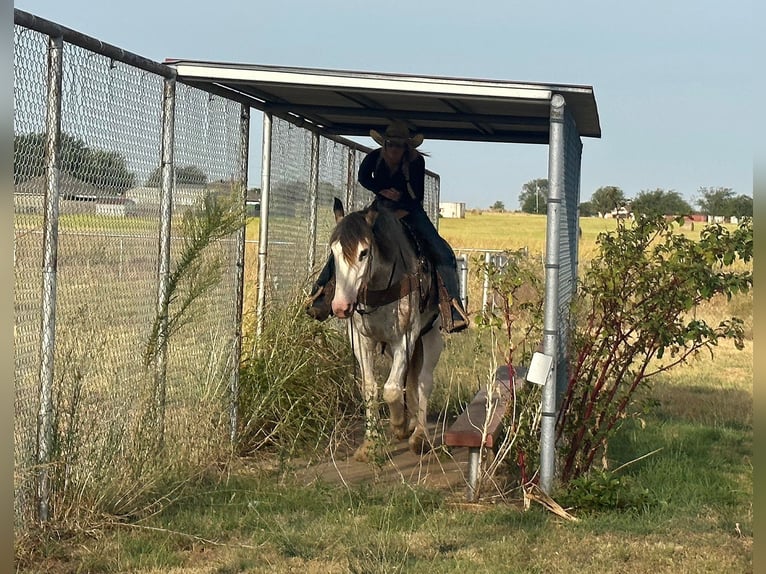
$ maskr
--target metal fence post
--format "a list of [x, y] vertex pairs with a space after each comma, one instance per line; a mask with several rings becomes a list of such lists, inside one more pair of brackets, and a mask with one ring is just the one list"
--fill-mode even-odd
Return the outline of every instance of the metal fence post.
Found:
[[256, 314], [256, 342], [259, 346], [263, 330], [266, 298], [268, 238], [269, 202], [271, 173], [272, 116], [270, 112], [263, 112], [262, 154], [261, 197], [259, 245], [259, 261], [258, 296]]
[[43, 250], [41, 337], [40, 358], [40, 401], [38, 417], [38, 445], [37, 460], [40, 470], [38, 478], [38, 515], [40, 522], [46, 522], [50, 516], [50, 470], [53, 442], [53, 401], [52, 390], [54, 375], [56, 308], [57, 270], [61, 148], [61, 105], [63, 66], [63, 37], [49, 38], [48, 59], [46, 138], [46, 178]]
[[164, 444], [164, 426], [166, 391], [168, 320], [171, 228], [172, 210], [172, 199], [175, 176], [174, 164], [176, 80], [167, 77], [164, 81], [163, 98], [162, 151], [161, 162], [160, 230], [159, 241], [158, 292], [157, 306], [160, 323], [157, 345], [157, 359], [155, 370], [154, 402], [158, 443], [160, 447]]
[[347, 151], [347, 170], [346, 193], [346, 198], [345, 207], [347, 211], [352, 211], [354, 204], [355, 206], [356, 173], [356, 149], [349, 147]]
[[554, 357], [552, 371], [543, 389], [542, 408], [540, 470], [540, 487], [545, 493], [550, 493], [555, 470], [555, 443], [556, 403], [556, 373], [559, 356], [558, 342], [559, 336], [559, 303], [560, 213], [564, 190], [564, 171], [565, 155], [564, 124], [565, 102], [563, 96], [556, 94], [551, 99], [549, 150], [549, 196], [547, 204], [546, 257], [545, 264], [545, 293], [543, 339], [543, 353]]
[[461, 301], [465, 310], [468, 311], [468, 256], [465, 254], [456, 257], [457, 269], [459, 277], [459, 288]]
[[309, 217], [308, 266], [307, 273], [311, 275], [314, 269], [316, 257], [317, 217], [318, 192], [319, 178], [319, 159], [320, 137], [317, 132], [311, 131], [311, 156], [309, 184]]
[[482, 308], [485, 312], [489, 310], [489, 265], [492, 259], [492, 256], [490, 252], [486, 252], [484, 260], [485, 266], [483, 288]]
[[244, 221], [237, 238], [236, 267], [236, 290], [233, 361], [233, 367], [230, 382], [230, 441], [233, 446], [237, 438], [239, 383], [239, 369], [242, 352], [242, 322], [244, 301], [245, 263], [245, 250], [247, 230], [246, 217], [248, 186], [249, 135], [250, 115], [250, 107], [244, 104], [241, 106], [240, 137], [240, 171], [239, 178], [241, 189], [241, 197]]

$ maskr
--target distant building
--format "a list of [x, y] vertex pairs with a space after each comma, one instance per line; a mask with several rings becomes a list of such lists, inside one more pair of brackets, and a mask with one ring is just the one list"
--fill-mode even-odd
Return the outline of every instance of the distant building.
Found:
[[465, 202], [444, 202], [439, 204], [439, 216], [445, 218], [465, 218]]
[[[61, 214], [84, 213], [97, 213], [123, 216], [132, 213], [133, 205], [122, 197], [82, 181], [66, 172], [60, 172], [59, 177], [59, 210]], [[14, 205], [16, 213], [40, 214], [44, 213], [44, 204], [47, 185], [46, 175], [41, 175], [16, 185], [14, 191]]]

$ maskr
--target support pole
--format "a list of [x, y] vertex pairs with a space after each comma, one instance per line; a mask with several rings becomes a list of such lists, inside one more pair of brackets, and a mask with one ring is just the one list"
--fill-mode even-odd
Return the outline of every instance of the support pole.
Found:
[[53, 395], [52, 391], [54, 374], [56, 310], [57, 302], [57, 265], [60, 183], [61, 147], [61, 105], [63, 66], [63, 37], [49, 38], [48, 57], [48, 79], [46, 129], [46, 189], [44, 211], [41, 335], [39, 385], [38, 437], [37, 460], [39, 466], [38, 485], [38, 517], [40, 522], [47, 522], [50, 517], [49, 469], [52, 461], [53, 437]]
[[260, 348], [260, 341], [263, 331], [266, 296], [267, 266], [269, 208], [271, 155], [272, 133], [272, 114], [264, 111], [263, 116], [262, 156], [261, 193], [260, 230], [259, 240], [258, 295], [256, 314], [256, 343]]
[[491, 261], [491, 256], [490, 252], [485, 252], [485, 259], [484, 257], [485, 269], [484, 275], [483, 288], [482, 308], [485, 312], [489, 310], [489, 278], [488, 267]]
[[347, 171], [346, 194], [346, 201], [345, 206], [346, 212], [353, 211], [353, 207], [355, 204], [355, 193], [357, 177], [356, 168], [356, 152], [353, 148], [349, 147], [347, 151]]
[[564, 123], [565, 101], [561, 94], [554, 94], [551, 100], [549, 149], [549, 195], [547, 206], [546, 255], [545, 264], [545, 291], [543, 341], [543, 353], [554, 357], [553, 366], [543, 389], [540, 456], [540, 488], [549, 495], [551, 490], [555, 469], [556, 379], [556, 373], [561, 354], [558, 349], [559, 337], [559, 273], [560, 251], [560, 213], [564, 190], [564, 164], [565, 158]]
[[478, 480], [481, 452], [481, 447], [469, 447], [468, 485], [467, 486], [467, 502], [474, 502], [476, 498], [476, 491]]
[[157, 352], [155, 370], [155, 394], [154, 401], [157, 438], [159, 448], [164, 444], [167, 360], [169, 291], [172, 206], [175, 174], [174, 163], [174, 129], [176, 94], [176, 79], [164, 79], [163, 95], [161, 181], [158, 282], [157, 311], [160, 322], [157, 344]]
[[247, 225], [247, 216], [246, 212], [248, 187], [249, 132], [250, 120], [250, 107], [242, 103], [240, 121], [240, 168], [239, 179], [241, 207], [243, 211], [243, 225], [238, 234], [236, 260], [236, 279], [235, 325], [233, 358], [233, 366], [230, 381], [230, 441], [233, 446], [237, 439], [238, 416], [239, 380], [239, 369], [242, 353], [242, 323], [244, 300], [245, 264]]
[[307, 272], [310, 276], [314, 270], [316, 258], [317, 221], [319, 172], [319, 156], [320, 138], [318, 133], [311, 131], [311, 159], [310, 170], [309, 193], [310, 198], [309, 213], [309, 220], [308, 267]]

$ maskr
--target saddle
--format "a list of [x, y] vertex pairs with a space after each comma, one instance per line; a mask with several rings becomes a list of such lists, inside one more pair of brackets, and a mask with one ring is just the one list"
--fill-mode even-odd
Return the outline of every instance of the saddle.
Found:
[[399, 282], [391, 284], [388, 288], [381, 290], [369, 290], [365, 284], [360, 291], [358, 297], [359, 301], [371, 306], [379, 306], [390, 303], [404, 297], [417, 290], [419, 294], [419, 310], [423, 313], [430, 300], [438, 304], [438, 277], [435, 266], [427, 256], [426, 251], [413, 230], [400, 216], [399, 221], [402, 226], [409, 243], [417, 256], [418, 262], [416, 270], [403, 276]]

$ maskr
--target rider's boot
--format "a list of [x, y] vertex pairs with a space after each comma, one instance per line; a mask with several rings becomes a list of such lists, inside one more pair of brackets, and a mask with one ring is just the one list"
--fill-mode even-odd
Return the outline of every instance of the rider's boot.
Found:
[[459, 332], [468, 327], [470, 323], [467, 313], [463, 307], [459, 294], [457, 272], [452, 266], [439, 266], [437, 270], [437, 275], [439, 279], [439, 306], [443, 330], [449, 333], [454, 333]]
[[332, 310], [331, 306], [335, 288], [334, 260], [331, 254], [312, 288], [311, 294], [305, 308], [307, 314], [311, 317], [319, 321], [324, 321], [332, 314]]
[[323, 321], [332, 315], [332, 310], [331, 305], [334, 293], [335, 282], [334, 278], [324, 285], [314, 284], [311, 294], [305, 308], [307, 314], [311, 317], [319, 321]]

